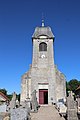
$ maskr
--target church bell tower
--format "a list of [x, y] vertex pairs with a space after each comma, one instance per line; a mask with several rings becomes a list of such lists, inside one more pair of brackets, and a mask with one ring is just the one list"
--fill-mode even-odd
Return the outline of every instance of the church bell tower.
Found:
[[44, 22], [42, 20], [42, 26], [40, 27], [36, 27], [34, 33], [32, 37], [33, 45], [33, 53], [32, 66], [32, 70], [31, 74], [32, 78], [32, 86], [31, 88], [33, 92], [34, 88], [37, 92], [37, 95], [38, 101], [40, 104], [44, 104], [53, 103], [51, 102], [55, 103], [56, 99], [55, 88], [55, 76], [54, 59], [54, 50], [53, 46], [54, 42], [54, 36], [52, 32], [50, 27], [48, 27], [44, 26]]

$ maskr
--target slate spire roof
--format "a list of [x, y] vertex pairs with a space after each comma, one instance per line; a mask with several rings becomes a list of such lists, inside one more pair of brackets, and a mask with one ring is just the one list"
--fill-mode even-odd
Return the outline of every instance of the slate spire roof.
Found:
[[36, 27], [34, 32], [32, 36], [32, 38], [37, 38], [42, 35], [47, 36], [49, 38], [54, 38], [54, 36], [50, 27], [48, 26], [49, 27], [44, 26], [44, 22], [42, 20], [42, 26], [40, 27]]

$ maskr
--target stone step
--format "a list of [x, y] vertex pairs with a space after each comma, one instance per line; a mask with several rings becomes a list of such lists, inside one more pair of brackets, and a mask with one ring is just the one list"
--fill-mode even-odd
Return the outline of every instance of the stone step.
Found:
[[31, 113], [31, 120], [66, 120], [64, 118], [60, 116], [58, 112], [55, 108], [54, 106], [42, 106], [38, 109], [40, 110], [36, 113]]

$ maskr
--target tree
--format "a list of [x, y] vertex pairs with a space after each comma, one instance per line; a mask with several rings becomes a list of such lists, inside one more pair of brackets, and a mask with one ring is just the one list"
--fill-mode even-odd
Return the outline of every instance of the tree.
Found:
[[80, 82], [76, 79], [73, 79], [68, 82], [67, 83], [67, 90], [69, 91], [73, 91], [74, 93], [76, 89], [80, 86]]
[[66, 91], [67, 97], [69, 95], [68, 92], [69, 90], [70, 92], [69, 86], [69, 82], [66, 81]]
[[7, 91], [4, 87], [3, 89], [0, 89], [0, 93], [1, 92], [6, 95], [7, 95]]
[[20, 94], [19, 95], [18, 93], [17, 98], [20, 103]]
[[7, 96], [11, 102], [12, 96], [12, 94], [11, 94], [7, 95]]

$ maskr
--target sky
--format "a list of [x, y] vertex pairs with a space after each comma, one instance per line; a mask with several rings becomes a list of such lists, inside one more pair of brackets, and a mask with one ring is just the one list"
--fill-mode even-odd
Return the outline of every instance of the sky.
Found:
[[43, 12], [44, 16], [45, 26], [50, 26], [52, 30], [55, 37], [54, 46], [54, 51], [55, 63], [60, 71], [65, 74], [67, 82], [68, 80], [75, 79], [80, 80], [80, 0], [0, 0], [0, 88], [5, 88], [8, 92], [10, 94], [14, 92], [19, 93], [21, 92], [21, 77], [27, 70], [28, 72], [29, 67], [32, 62], [32, 35], [36, 26], [41, 26], [42, 14]]

